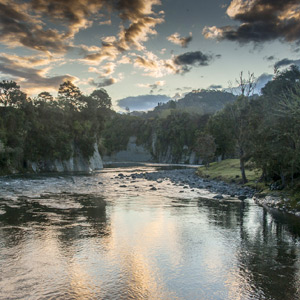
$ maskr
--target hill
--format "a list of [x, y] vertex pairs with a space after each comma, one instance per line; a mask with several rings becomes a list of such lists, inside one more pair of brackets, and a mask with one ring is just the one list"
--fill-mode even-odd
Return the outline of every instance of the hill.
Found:
[[195, 90], [185, 95], [184, 98], [180, 99], [177, 101], [171, 100], [164, 104], [160, 104], [154, 108], [153, 112], [148, 112], [148, 114], [153, 115], [161, 114], [165, 110], [175, 109], [183, 111], [190, 113], [207, 114], [212, 114], [224, 108], [227, 103], [233, 103], [237, 96], [233, 95], [232, 93], [220, 91], [212, 90], [201, 90]]

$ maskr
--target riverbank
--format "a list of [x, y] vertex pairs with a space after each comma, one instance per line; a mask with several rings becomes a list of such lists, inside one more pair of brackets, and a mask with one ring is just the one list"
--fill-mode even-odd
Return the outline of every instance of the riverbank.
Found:
[[193, 190], [198, 189], [205, 189], [214, 194], [213, 198], [217, 199], [236, 198], [242, 200], [253, 197], [255, 193], [254, 189], [250, 187], [240, 186], [236, 184], [232, 183], [227, 183], [222, 181], [212, 180], [204, 178], [199, 177], [196, 173], [194, 168], [188, 169], [181, 169], [161, 170], [153, 172], [138, 172], [128, 175], [121, 173], [116, 178], [122, 179], [133, 180], [141, 178], [154, 182], [151, 188], [153, 190], [157, 190], [161, 182], [168, 180], [172, 182], [172, 184], [181, 187], [181, 192], [183, 192], [187, 189]]
[[[246, 184], [242, 184], [238, 159], [228, 159], [223, 161], [212, 163], [209, 168], [199, 167], [196, 174], [202, 178], [215, 181], [216, 180], [223, 182], [238, 184], [241, 188], [250, 188], [254, 190], [253, 199], [259, 205], [268, 208], [274, 208], [300, 217], [300, 200], [299, 193], [296, 188], [290, 189], [289, 187], [282, 190], [276, 189], [277, 185], [274, 183], [263, 183], [259, 182], [260, 174], [260, 170], [254, 169], [248, 166], [246, 169], [246, 174], [248, 181]], [[293, 184], [297, 187], [297, 183]]]

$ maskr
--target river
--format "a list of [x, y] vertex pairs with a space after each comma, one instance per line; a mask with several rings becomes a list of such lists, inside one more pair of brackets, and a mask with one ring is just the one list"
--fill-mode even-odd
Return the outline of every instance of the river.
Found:
[[91, 175], [47, 175], [2, 177], [0, 181], [0, 299], [138, 299], [243, 300], [247, 299], [286, 300], [300, 299], [300, 223], [297, 218], [276, 212], [270, 212], [256, 205], [252, 200], [225, 199], [217, 200], [205, 189], [191, 188], [173, 182], [166, 178], [154, 181], [126, 176], [134, 173], [151, 172], [160, 172], [161, 167], [151, 166], [108, 168]]

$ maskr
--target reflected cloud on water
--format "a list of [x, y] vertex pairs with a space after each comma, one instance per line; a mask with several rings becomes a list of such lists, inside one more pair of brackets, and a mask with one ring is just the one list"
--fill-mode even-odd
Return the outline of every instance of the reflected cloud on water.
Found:
[[[0, 202], [0, 299], [6, 299], [8, 294], [12, 299], [202, 299], [242, 300], [246, 299], [289, 300], [300, 299], [300, 264], [299, 221], [292, 222], [282, 215], [273, 215], [249, 201], [221, 200], [209, 199], [208, 193], [185, 189], [183, 193], [179, 193], [181, 188], [173, 185], [167, 180], [156, 184], [157, 190], [151, 191], [149, 186], [153, 183], [142, 178], [131, 181], [125, 178], [116, 178], [121, 169], [108, 169], [93, 175], [6, 179], [0, 182], [3, 192]], [[138, 170], [130, 168], [122, 171], [129, 174]], [[206, 197], [199, 198], [203, 193]]]

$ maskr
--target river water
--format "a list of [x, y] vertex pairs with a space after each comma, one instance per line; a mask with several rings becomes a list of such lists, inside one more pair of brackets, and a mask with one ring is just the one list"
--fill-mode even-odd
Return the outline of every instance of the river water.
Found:
[[156, 182], [140, 178], [119, 177], [119, 173], [126, 175], [138, 172], [159, 171], [158, 167], [109, 168], [92, 175], [68, 175], [24, 177], [1, 177], [0, 185], [0, 299], [158, 299], [225, 300], [264, 299], [293, 300], [300, 299], [300, 223], [298, 219], [278, 213], [267, 212], [248, 198], [244, 203], [236, 199], [214, 200], [207, 190], [185, 188], [166, 179]]

